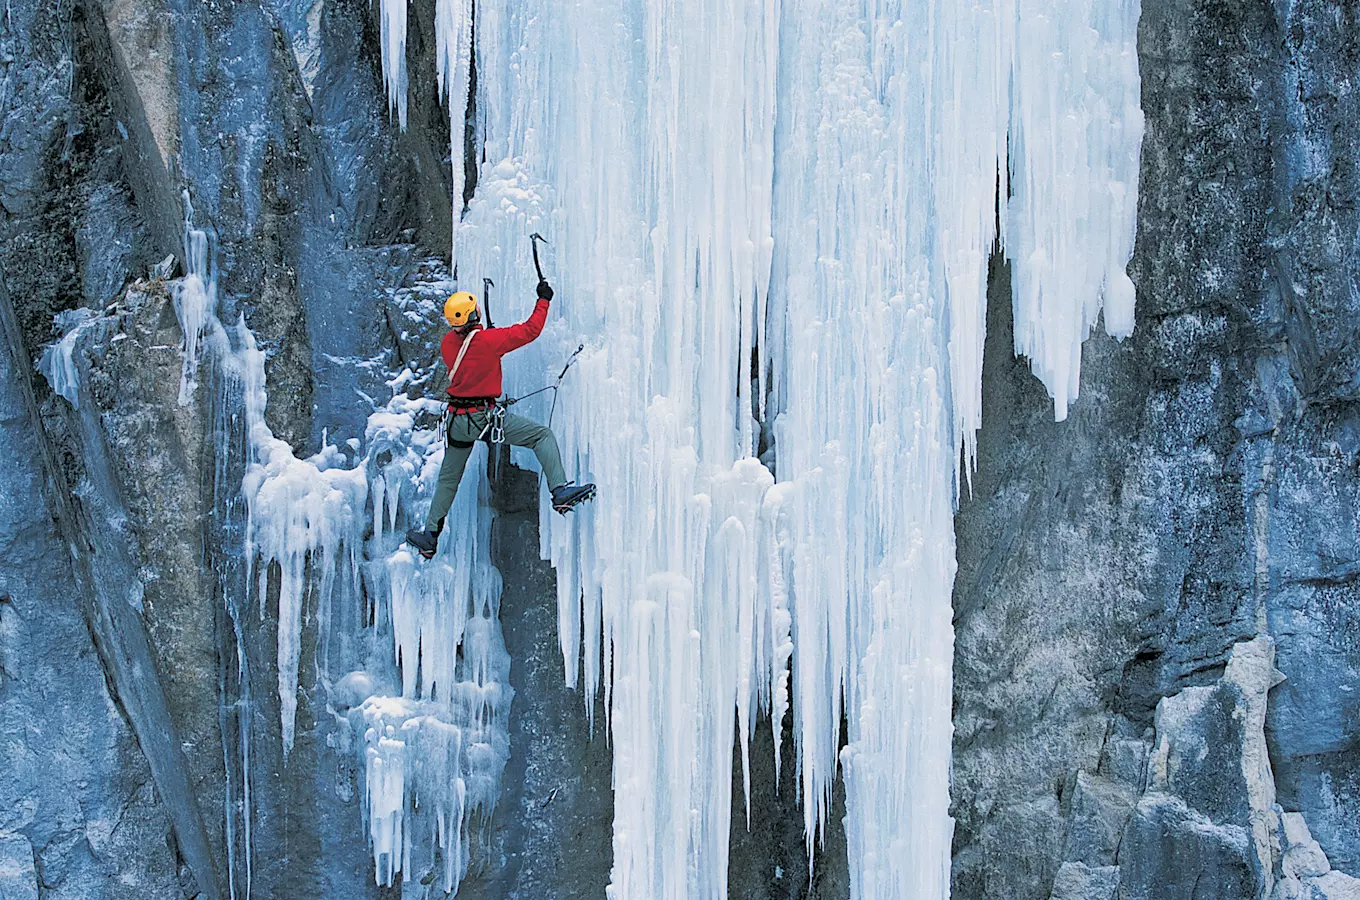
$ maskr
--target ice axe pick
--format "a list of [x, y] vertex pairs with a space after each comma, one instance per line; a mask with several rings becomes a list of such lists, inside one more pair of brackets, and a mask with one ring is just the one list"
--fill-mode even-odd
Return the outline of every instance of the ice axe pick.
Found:
[[535, 232], [530, 235], [534, 263], [540, 283], [545, 280], [542, 270], [538, 250], [538, 242], [548, 243], [539, 232]]
[[484, 303], [486, 311], [487, 325], [488, 328], [494, 328], [494, 324], [491, 314], [491, 288], [494, 287], [494, 281], [488, 277], [483, 277], [484, 291]]

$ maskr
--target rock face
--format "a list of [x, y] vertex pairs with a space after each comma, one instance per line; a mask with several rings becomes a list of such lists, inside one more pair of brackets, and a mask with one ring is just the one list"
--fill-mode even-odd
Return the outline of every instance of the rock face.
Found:
[[[1138, 242], [1130, 270], [1138, 289], [1137, 330], [1123, 345], [1096, 335], [1085, 346], [1081, 397], [1067, 422], [1056, 425], [1023, 360], [1012, 359], [1006, 269], [993, 270], [978, 473], [957, 517], [954, 804], [956, 897], [1040, 898], [1107, 891], [1109, 864], [1119, 863], [1119, 897], [1257, 897], [1278, 879], [1280, 844], [1265, 797], [1304, 819], [1335, 869], [1359, 874], [1360, 587], [1360, 302], [1353, 279], [1357, 241], [1355, 99], [1355, 13], [1332, 3], [1253, 4], [1144, 0], [1139, 44], [1147, 131], [1143, 149]], [[1270, 637], [1284, 681], [1270, 690], [1233, 687], [1231, 648]], [[1108, 839], [1130, 796], [1140, 797], [1112, 857]], [[1263, 741], [1243, 738], [1264, 717]]]
[[29, 384], [30, 359], [21, 353], [16, 321], [0, 288], [0, 450], [8, 460], [0, 469], [0, 669], [0, 730], [6, 745], [5, 777], [0, 778], [0, 895], [6, 898], [173, 897], [181, 895], [180, 873], [170, 815], [157, 796], [147, 756], [141, 751], [134, 731], [106, 687], [106, 675], [87, 624], [80, 583], [59, 526], [42, 449], [44, 442]]
[[[0, 897], [165, 898], [238, 895], [245, 875], [244, 784], [252, 785], [252, 892], [259, 897], [394, 897], [374, 886], [359, 807], [364, 785], [309, 658], [304, 656], [297, 750], [285, 761], [280, 748], [273, 630], [267, 614], [236, 633], [223, 601], [241, 572], [230, 449], [218, 445], [232, 410], [178, 398], [183, 336], [158, 262], [183, 272], [185, 193], [216, 251], [224, 322], [243, 315], [267, 352], [270, 428], [303, 453], [358, 435], [382, 370], [363, 361], [431, 353], [389, 316], [380, 298], [421, 266], [417, 244], [441, 253], [449, 244], [448, 122], [433, 90], [433, 2], [412, 6], [410, 130], [396, 134], [386, 119], [371, 4], [350, 0], [192, 4], [176, 0], [8, 1], [0, 31], [0, 444], [0, 729], [10, 753], [0, 785]], [[978, 468], [957, 519], [954, 896], [968, 900], [1191, 898], [1355, 899], [1360, 852], [1360, 294], [1356, 281], [1360, 29], [1352, 3], [1144, 0], [1140, 47], [1147, 121], [1134, 278], [1138, 288], [1138, 330], [1123, 344], [1095, 335], [1084, 350], [1082, 395], [1064, 424], [1012, 348], [1007, 268], [994, 266]], [[610, 863], [610, 764], [603, 729], [559, 683], [550, 571], [537, 561], [526, 483], [510, 478], [498, 492], [505, 612], [516, 696], [509, 789], [468, 897], [599, 897]], [[784, 790], [756, 745], [750, 827], [738, 784], [731, 857], [733, 897], [849, 896], [843, 833], [834, 826], [811, 878], [787, 759]], [[33, 370], [57, 315], [83, 309], [71, 397], [57, 397]]]

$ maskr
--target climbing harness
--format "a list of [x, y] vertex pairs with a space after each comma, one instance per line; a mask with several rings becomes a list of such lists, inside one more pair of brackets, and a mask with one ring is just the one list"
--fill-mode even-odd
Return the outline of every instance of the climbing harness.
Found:
[[468, 413], [480, 411], [487, 413], [487, 421], [476, 440], [488, 439], [488, 443], [497, 444], [505, 443], [504, 421], [510, 407], [532, 397], [548, 392], [553, 392], [553, 402], [547, 424], [550, 429], [557, 398], [557, 393], [566, 375], [584, 349], [582, 343], [571, 355], [553, 383], [521, 396], [496, 400], [481, 409], [469, 409]]

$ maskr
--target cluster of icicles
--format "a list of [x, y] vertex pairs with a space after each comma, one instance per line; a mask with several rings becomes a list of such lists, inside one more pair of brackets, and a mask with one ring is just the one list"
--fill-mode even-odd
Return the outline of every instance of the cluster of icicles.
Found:
[[[472, 29], [470, 0], [438, 0], [440, 72], [446, 99], [466, 96], [468, 63], [475, 51], [477, 120], [468, 136], [460, 108], [452, 115], [454, 148], [471, 138], [485, 160], [475, 195], [456, 226], [452, 258], [460, 269], [527, 295], [532, 283], [523, 234], [538, 229], [554, 240], [553, 274], [560, 297], [548, 336], [511, 369], [530, 386], [579, 338], [588, 344], [554, 418], [573, 474], [601, 485], [598, 501], [569, 519], [543, 516], [543, 551], [557, 566], [559, 620], [566, 681], [606, 697], [617, 794], [611, 897], [725, 898], [735, 723], [745, 770], [752, 730], [767, 721], [779, 764], [781, 724], [791, 713], [808, 848], [824, 833], [834, 778], [844, 773], [852, 897], [939, 898], [949, 894], [953, 512], [979, 427], [988, 259], [998, 244], [1011, 261], [1015, 341], [1065, 417], [1078, 391], [1082, 342], [1099, 318], [1119, 338], [1132, 332], [1134, 289], [1124, 269], [1132, 250], [1142, 120], [1136, 47], [1138, 0], [936, 0], [849, 5], [832, 0], [696, 3], [620, 0], [588, 4], [478, 2]], [[405, 107], [405, 60], [400, 43], [387, 39], [383, 63], [393, 108]], [[383, 0], [390, 37], [407, 0]]]
[[[749, 811], [749, 740], [762, 721], [772, 730], [778, 766], [782, 724], [790, 714], [808, 849], [825, 833], [834, 779], [844, 775], [852, 897], [945, 898], [949, 890], [953, 511], [979, 422], [988, 258], [998, 243], [1011, 260], [1015, 340], [1065, 417], [1079, 386], [1081, 343], [1100, 316], [1117, 337], [1132, 331], [1134, 295], [1124, 268], [1133, 245], [1141, 118], [1136, 48], [1138, 0], [935, 0], [857, 5], [825, 0], [669, 4], [651, 0], [478, 2], [436, 0], [436, 57], [442, 98], [452, 102], [453, 198], [463, 197], [465, 140], [485, 159], [471, 205], [457, 213], [452, 259], [472, 280], [490, 276], [509, 298], [533, 294], [525, 233], [541, 230], [554, 242], [549, 268], [560, 297], [546, 336], [512, 363], [508, 390], [537, 385], [580, 339], [588, 344], [553, 419], [572, 475], [600, 485], [599, 499], [567, 519], [543, 511], [543, 553], [556, 564], [564, 675], [589, 708], [604, 693], [616, 793], [611, 898], [726, 898], [735, 732]], [[285, 747], [292, 744], [304, 604], [319, 617], [366, 578], [375, 622], [387, 620], [401, 687], [384, 695], [359, 672], [335, 685], [365, 743], [367, 820], [379, 882], [390, 883], [441, 859], [445, 889], [454, 889], [467, 864], [467, 822], [494, 804], [506, 752], [507, 664], [496, 615], [500, 578], [488, 562], [485, 499], [465, 485], [449, 522], [457, 551], [417, 568], [392, 534], [425, 498], [440, 456], [436, 434], [414, 427], [417, 403], [400, 395], [370, 420], [362, 459], [347, 467], [335, 447], [301, 461], [264, 426], [263, 363], [248, 330], [215, 321], [208, 269], [191, 267], [180, 294], [189, 392], [199, 335], [241, 370], [250, 408], [249, 553], [263, 599], [271, 563], [279, 570], [279, 680]], [[382, 68], [397, 121], [406, 122], [406, 0], [381, 0]], [[462, 113], [475, 51], [477, 117], [468, 136]]]
[[[276, 599], [281, 732], [285, 758], [295, 744], [301, 643], [309, 622], [317, 642], [316, 658], [325, 710], [349, 723], [340, 733], [357, 736], [365, 774], [363, 804], [378, 883], [387, 885], [435, 872], [444, 891], [453, 892], [469, 866], [470, 829], [491, 817], [508, 753], [509, 663], [499, 625], [500, 575], [489, 563], [490, 521], [484, 465], [469, 465], [464, 488], [449, 515], [447, 537], [433, 561], [417, 563], [401, 542], [404, 529], [424, 517], [444, 448], [435, 428], [441, 405], [430, 399], [407, 399], [405, 388], [414, 373], [404, 369], [390, 383], [393, 399], [371, 415], [353, 461], [332, 444], [303, 460], [265, 424], [265, 359], [244, 319], [229, 327], [218, 320], [216, 275], [206, 233], [196, 228], [186, 192], [186, 275], [171, 286], [185, 341], [181, 402], [193, 399], [201, 364], [214, 366], [217, 389], [242, 395], [247, 462], [242, 491], [247, 508], [245, 547], [249, 595], [229, 611], [234, 621], [254, 607], [262, 620]], [[243, 811], [245, 861], [230, 866], [233, 896], [250, 897], [251, 809]], [[416, 318], [429, 318], [437, 308], [431, 300], [410, 297], [421, 307]], [[353, 665], [356, 655], [364, 668], [332, 675], [330, 661]], [[423, 286], [440, 297], [450, 289], [447, 283]], [[243, 799], [250, 806], [249, 767]], [[426, 428], [415, 424], [426, 413]]]

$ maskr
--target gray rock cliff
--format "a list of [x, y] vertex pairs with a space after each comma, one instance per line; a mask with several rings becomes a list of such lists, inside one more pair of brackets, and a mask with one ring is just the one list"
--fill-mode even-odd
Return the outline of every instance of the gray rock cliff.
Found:
[[[0, 786], [0, 897], [161, 899], [228, 896], [247, 874], [256, 897], [394, 898], [401, 892], [376, 887], [359, 808], [363, 776], [328, 684], [316, 675], [317, 625], [304, 632], [297, 746], [285, 761], [281, 748], [273, 619], [232, 610], [241, 583], [240, 413], [209, 385], [179, 404], [182, 334], [164, 276], [184, 272], [184, 192], [215, 249], [224, 323], [243, 315], [266, 351], [270, 428], [302, 454], [358, 436], [385, 372], [433, 360], [432, 336], [403, 330], [393, 295], [434, 278], [449, 244], [448, 112], [434, 103], [433, 3], [413, 5], [411, 128], [399, 133], [387, 120], [372, 6], [352, 0], [194, 4], [176, 0], [8, 1], [0, 21], [0, 329], [0, 738], [11, 750]], [[954, 896], [967, 900], [1355, 900], [1360, 869], [1360, 137], [1360, 11], [1332, 0], [1144, 0], [1139, 50], [1147, 121], [1133, 277], [1138, 289], [1137, 331], [1121, 344], [1097, 333], [1085, 346], [1081, 395], [1064, 423], [1012, 347], [1008, 270], [998, 256], [992, 270], [978, 467], [956, 518], [959, 566], [955, 590]], [[506, 577], [502, 614], [516, 692], [506, 793], [462, 892], [469, 897], [601, 897], [610, 866], [610, 754], [602, 729], [560, 681], [551, 570], [539, 561], [529, 478], [509, 469], [497, 485], [496, 563]], [[789, 756], [777, 786], [767, 747], [755, 746], [750, 818], [735, 790], [730, 893], [741, 898], [849, 896], [840, 806], [810, 876]], [[56, 322], [79, 330], [72, 357], [80, 386], [60, 397], [35, 370]], [[246, 784], [250, 789], [253, 856], [245, 851]]]
[[[1149, 0], [1143, 4], [1139, 49], [1147, 130], [1143, 148], [1138, 241], [1130, 270], [1138, 289], [1137, 330], [1122, 344], [1097, 334], [1085, 346], [1081, 395], [1067, 423], [1052, 423], [1047, 400], [1010, 348], [1007, 271], [994, 268], [977, 476], [956, 520], [959, 568], [955, 592], [955, 896], [972, 898], [1117, 897], [1260, 897], [1282, 878], [1278, 834], [1262, 852], [1259, 816], [1301, 816], [1336, 871], [1360, 875], [1358, 681], [1360, 518], [1360, 298], [1356, 289], [1356, 183], [1355, 12], [1333, 3], [1226, 3]], [[1245, 741], [1241, 692], [1224, 685], [1236, 645], [1269, 639], [1283, 680], [1253, 700], [1251, 718], [1264, 717], [1263, 741]], [[1157, 774], [1158, 742], [1171, 740], [1174, 775]], [[1256, 764], [1249, 771], [1236, 764], [1249, 745]], [[1250, 799], [1269, 792], [1277, 811]]]

